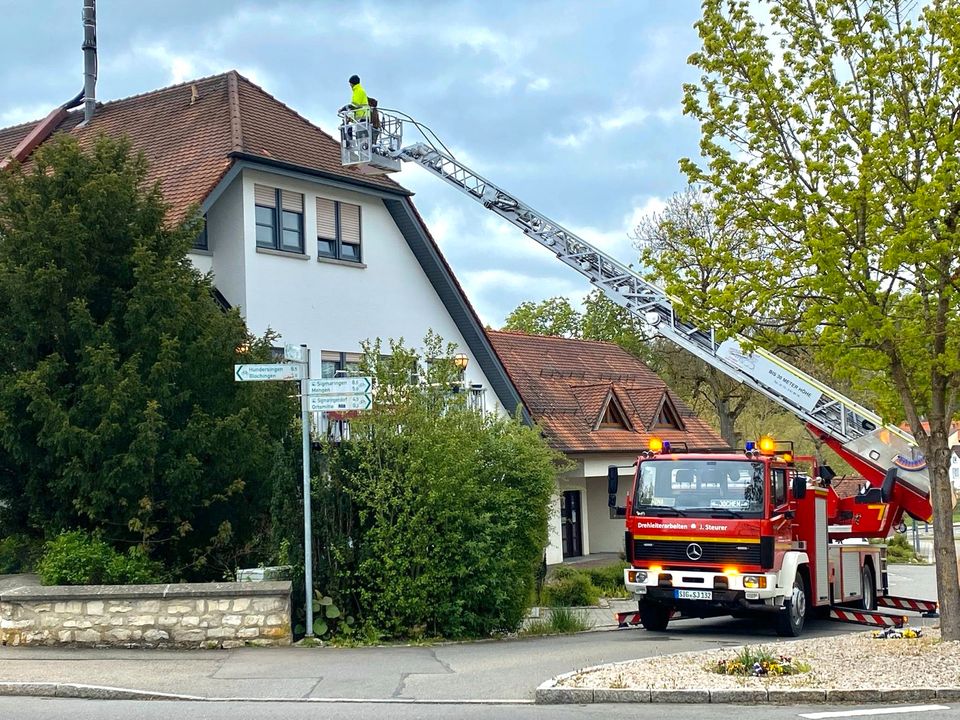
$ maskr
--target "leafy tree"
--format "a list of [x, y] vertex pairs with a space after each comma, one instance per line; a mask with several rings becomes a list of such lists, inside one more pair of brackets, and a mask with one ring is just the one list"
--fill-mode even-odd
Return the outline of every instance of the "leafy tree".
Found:
[[581, 337], [581, 316], [566, 297], [558, 296], [536, 303], [524, 301], [507, 316], [503, 329], [517, 331], [535, 335], [543, 335], [573, 338]]
[[[351, 440], [329, 449], [329, 476], [318, 478], [314, 493], [326, 498], [333, 509], [320, 520], [318, 585], [337, 584], [338, 607], [350, 607], [370, 633], [406, 637], [428, 634], [450, 637], [482, 636], [518, 627], [530, 598], [547, 539], [547, 519], [562, 458], [548, 447], [537, 431], [516, 420], [470, 410], [459, 387], [452, 347], [431, 335], [420, 355], [393, 341], [388, 355], [382, 355], [379, 341], [367, 345], [363, 369], [377, 378], [374, 408], [351, 421]], [[418, 363], [427, 367], [424, 384], [410, 384], [410, 367]]]
[[690, 60], [701, 72], [700, 82], [685, 87], [685, 112], [701, 122], [701, 160], [683, 160], [682, 166], [692, 183], [702, 183], [715, 196], [719, 221], [733, 221], [743, 242], [718, 254], [723, 272], [708, 289], [688, 285], [669, 253], [657, 267], [670, 291], [711, 325], [749, 334], [756, 328], [755, 317], [787, 319], [780, 338], [784, 346], [801, 343], [816, 353], [818, 360], [874, 397], [887, 418], [906, 419], [926, 458], [931, 479], [938, 585], [944, 639], [960, 640], [960, 587], [953, 536], [948, 437], [960, 385], [960, 235], [960, 187], [956, 181], [960, 158], [960, 54], [960, 8], [955, 0], [933, 0], [908, 20], [912, 4], [894, 0], [769, 0], [770, 29], [761, 26], [745, 0], [705, 0], [698, 28], [703, 47]]
[[239, 548], [256, 546], [270, 494], [261, 479], [269, 476], [273, 443], [295, 414], [280, 383], [235, 383], [232, 363], [266, 357], [270, 339], [252, 340], [236, 310], [224, 314], [213, 301], [211, 280], [194, 269], [185, 255], [201, 226], [197, 219], [169, 227], [160, 191], [146, 183], [147, 163], [124, 143], [101, 138], [88, 153], [67, 136], [43, 145], [27, 168], [16, 166], [0, 174], [0, 534], [24, 533], [49, 537], [73, 527], [100, 531], [112, 544], [137, 545], [176, 573], [189, 576], [230, 569]]

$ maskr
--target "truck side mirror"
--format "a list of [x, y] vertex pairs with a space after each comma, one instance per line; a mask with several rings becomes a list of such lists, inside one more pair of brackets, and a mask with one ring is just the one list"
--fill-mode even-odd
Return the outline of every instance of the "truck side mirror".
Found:
[[805, 476], [795, 475], [792, 481], [792, 494], [795, 499], [800, 500], [805, 497], [807, 488]]
[[619, 478], [619, 471], [618, 466], [610, 465], [608, 468], [608, 494], [615, 494], [618, 492]]

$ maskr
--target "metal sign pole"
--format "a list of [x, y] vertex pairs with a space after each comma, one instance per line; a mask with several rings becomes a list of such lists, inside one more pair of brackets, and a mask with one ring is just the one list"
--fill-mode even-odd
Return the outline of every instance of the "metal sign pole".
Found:
[[309, 350], [305, 345], [301, 345], [304, 354], [305, 370], [300, 385], [301, 395], [303, 474], [304, 541], [306, 632], [306, 637], [314, 637], [312, 598], [313, 589], [312, 556], [312, 524], [311, 509], [310, 454], [311, 445], [310, 436], [310, 417], [308, 391], [310, 370], [309, 357]]

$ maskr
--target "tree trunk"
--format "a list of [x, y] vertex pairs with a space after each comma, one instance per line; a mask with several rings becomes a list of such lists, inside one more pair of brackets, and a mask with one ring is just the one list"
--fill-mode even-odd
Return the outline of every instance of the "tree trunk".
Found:
[[929, 439], [926, 457], [931, 486], [931, 499], [933, 507], [934, 558], [936, 564], [937, 584], [942, 640], [947, 641], [960, 641], [960, 580], [958, 576], [957, 552], [952, 523], [953, 497], [949, 474], [951, 453], [945, 433], [933, 430]]
[[719, 431], [722, 438], [730, 447], [735, 448], [739, 447], [739, 434], [735, 428], [735, 420], [738, 413], [731, 411], [729, 398], [717, 395], [715, 399], [715, 407], [719, 421]]

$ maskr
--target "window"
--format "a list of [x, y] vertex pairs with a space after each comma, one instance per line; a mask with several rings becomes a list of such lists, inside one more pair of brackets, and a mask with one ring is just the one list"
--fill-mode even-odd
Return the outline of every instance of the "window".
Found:
[[257, 247], [282, 250], [288, 252], [303, 253], [303, 194], [256, 185], [255, 190], [256, 240]]
[[194, 241], [192, 247], [193, 249], [208, 250], [207, 217], [205, 214], [203, 217], [203, 226]]
[[772, 504], [774, 508], [780, 507], [787, 502], [787, 476], [786, 469], [782, 468], [771, 468], [772, 494]]
[[318, 256], [358, 263], [362, 263], [361, 244], [361, 219], [360, 206], [331, 200], [326, 198], [316, 197], [317, 213]]
[[667, 395], [665, 393], [654, 423], [654, 428], [663, 429], [684, 429], [679, 419], [678, 413]]
[[764, 506], [764, 466], [762, 462], [723, 460], [684, 460], [646, 460], [641, 462], [634, 494], [634, 512], [652, 515], [680, 515], [699, 517], [708, 517], [720, 511], [735, 517], [750, 515], [757, 516], [762, 514]]
[[615, 395], [611, 394], [601, 416], [599, 424], [599, 429], [630, 429], [623, 410]]
[[321, 356], [321, 378], [332, 378], [340, 376], [354, 376], [359, 375], [360, 363], [362, 356], [360, 353], [346, 353], [330, 351], [322, 351]]

